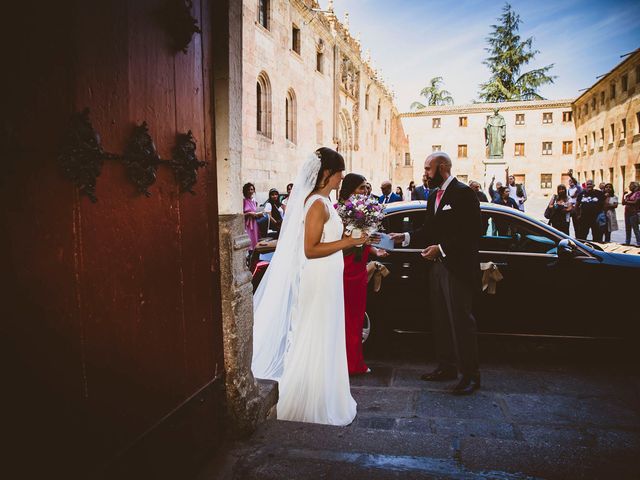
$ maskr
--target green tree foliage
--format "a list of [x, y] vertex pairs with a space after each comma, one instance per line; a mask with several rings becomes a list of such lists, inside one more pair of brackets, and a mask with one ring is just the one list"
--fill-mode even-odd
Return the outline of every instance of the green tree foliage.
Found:
[[522, 68], [532, 60], [539, 51], [532, 48], [533, 37], [522, 40], [518, 33], [521, 21], [519, 15], [514, 12], [510, 4], [506, 3], [499, 21], [499, 25], [491, 25], [492, 31], [487, 40], [490, 47], [484, 48], [490, 55], [483, 63], [488, 66], [491, 72], [491, 78], [487, 82], [480, 85], [479, 97], [486, 102], [495, 102], [544, 99], [538, 93], [538, 89], [543, 85], [554, 82], [555, 76], [546, 75], [553, 68], [554, 64], [521, 73]]
[[414, 102], [410, 105], [411, 110], [421, 110], [427, 108], [427, 106], [446, 105], [450, 105], [454, 104], [454, 100], [449, 91], [441, 89], [443, 82], [443, 78], [439, 76], [430, 79], [429, 84], [420, 91], [420, 95], [426, 99], [426, 105], [418, 101]]

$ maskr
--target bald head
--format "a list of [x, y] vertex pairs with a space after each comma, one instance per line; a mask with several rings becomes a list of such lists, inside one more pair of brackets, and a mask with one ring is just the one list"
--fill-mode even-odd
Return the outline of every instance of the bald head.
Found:
[[445, 180], [451, 176], [452, 161], [447, 153], [439, 151], [431, 154], [426, 158], [424, 166], [425, 168], [425, 174], [427, 175], [430, 188], [439, 188]]
[[447, 153], [441, 151], [437, 151], [429, 155], [425, 161], [425, 170], [428, 162], [434, 163], [438, 166], [442, 165], [445, 168], [450, 172], [452, 167], [452, 163], [451, 159]]
[[391, 193], [392, 185], [390, 181], [386, 180], [381, 183], [381, 190], [384, 195], [388, 195]]

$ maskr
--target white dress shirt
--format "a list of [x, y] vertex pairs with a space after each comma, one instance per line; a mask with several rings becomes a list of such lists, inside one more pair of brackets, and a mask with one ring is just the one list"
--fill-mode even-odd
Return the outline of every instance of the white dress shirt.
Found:
[[[437, 195], [437, 192], [440, 191], [445, 192], [450, 183], [452, 182], [455, 177], [450, 175], [443, 183], [439, 190], [438, 190], [433, 194]], [[404, 247], [408, 246], [410, 242], [410, 233], [405, 231], [404, 236], [404, 240], [400, 246]], [[443, 258], [446, 256], [440, 244], [438, 244], [438, 247]], [[438, 205], [434, 201], [434, 215], [437, 210]], [[441, 199], [445, 196], [443, 192]]]

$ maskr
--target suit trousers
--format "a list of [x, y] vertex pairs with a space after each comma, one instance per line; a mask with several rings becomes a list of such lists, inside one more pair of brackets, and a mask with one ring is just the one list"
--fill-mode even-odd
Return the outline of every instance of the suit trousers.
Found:
[[430, 298], [431, 311], [436, 344], [437, 360], [441, 368], [456, 368], [464, 376], [474, 377], [479, 375], [476, 321], [472, 313], [472, 301], [473, 295], [472, 286], [453, 275], [441, 261], [436, 261], [431, 266], [429, 274]]

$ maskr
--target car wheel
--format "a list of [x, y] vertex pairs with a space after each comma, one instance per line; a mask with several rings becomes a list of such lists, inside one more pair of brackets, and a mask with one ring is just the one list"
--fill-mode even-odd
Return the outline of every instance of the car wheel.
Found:
[[362, 332], [362, 343], [364, 344], [367, 340], [368, 339], [371, 332], [371, 323], [370, 318], [366, 312], [365, 311], [365, 315], [364, 322]]

